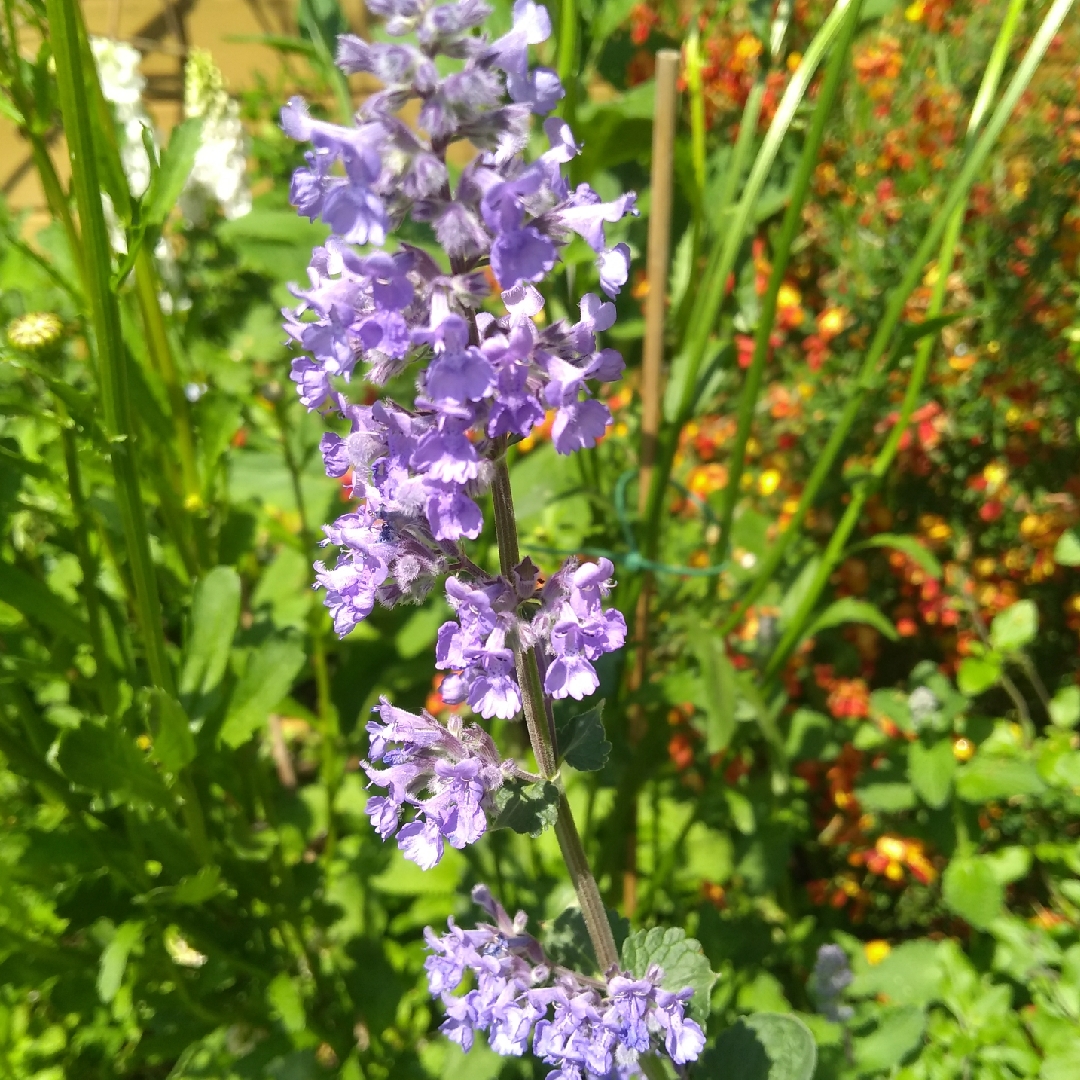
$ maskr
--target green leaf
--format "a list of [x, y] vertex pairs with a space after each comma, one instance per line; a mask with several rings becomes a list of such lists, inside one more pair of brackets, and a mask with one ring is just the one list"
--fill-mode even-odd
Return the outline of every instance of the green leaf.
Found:
[[[585, 973], [596, 970], [596, 960], [584, 917], [579, 907], [573, 906], [566, 909], [543, 930], [542, 942], [546, 955], [557, 964]], [[621, 948], [629, 933], [629, 921], [611, 909], [605, 909], [617, 947]]]
[[520, 779], [511, 779], [503, 784], [496, 793], [493, 800], [495, 814], [489, 825], [494, 829], [508, 828], [516, 832], [538, 837], [548, 828], [553, 827], [558, 816], [559, 790], [554, 784], [546, 780], [530, 782]]
[[916, 1005], [902, 1005], [882, 1010], [875, 1030], [854, 1041], [854, 1056], [861, 1074], [886, 1072], [892, 1069], [917, 1047], [922, 1039], [926, 1023], [926, 1015], [923, 1007]]
[[190, 728], [189, 718], [178, 701], [161, 688], [155, 687], [149, 690], [149, 698], [153, 737], [152, 754], [170, 773], [177, 773], [193, 760], [196, 754], [195, 741]]
[[964, 694], [970, 697], [976, 696], [991, 688], [999, 681], [1001, 674], [1001, 661], [994, 653], [981, 657], [966, 657], [961, 661], [957, 674], [957, 685]]
[[982, 860], [990, 867], [997, 881], [1002, 885], [1007, 885], [1026, 877], [1030, 870], [1033, 856], [1029, 848], [1017, 845], [1004, 848], [989, 854], [982, 856]]
[[880, 547], [894, 549], [906, 555], [914, 562], [929, 576], [934, 579], [940, 579], [944, 573], [940, 563], [930, 550], [923, 543], [913, 536], [894, 534], [878, 534], [859, 545], [859, 547]]
[[225, 745], [235, 748], [246, 742], [264, 723], [268, 714], [287, 696], [306, 659], [304, 650], [295, 640], [276, 638], [264, 642], [249, 658], [243, 675], [232, 693], [226, 717], [220, 733], [220, 739]]
[[947, 907], [976, 928], [987, 929], [1002, 911], [1004, 903], [1004, 887], [995, 873], [992, 865], [984, 858], [976, 856], [962, 856], [953, 859], [945, 871], [942, 882], [942, 896]]
[[97, 980], [97, 988], [100, 999], [106, 1003], [111, 1002], [116, 995], [122, 983], [130, 953], [142, 935], [143, 923], [135, 921], [127, 921], [118, 926], [112, 938], [102, 952]]
[[43, 625], [58, 635], [76, 643], [89, 642], [89, 632], [79, 611], [38, 580], [12, 564], [0, 560], [0, 599], [15, 609], [30, 623]]
[[909, 354], [913, 346], [924, 337], [935, 335], [942, 329], [956, 321], [959, 317], [959, 313], [951, 313], [928, 318], [916, 323], [905, 323], [900, 326], [898, 336], [895, 356], [902, 357]]
[[916, 806], [915, 792], [912, 785], [907, 783], [886, 781], [875, 783], [868, 783], [855, 789], [855, 795], [861, 806], [870, 811], [889, 813], [912, 809]]
[[148, 227], [159, 227], [166, 219], [177, 203], [193, 167], [202, 136], [203, 117], [193, 117], [185, 120], [173, 129], [168, 146], [162, 151], [159, 165], [154, 173], [149, 187], [142, 203], [141, 224]]
[[753, 834], [755, 827], [755, 815], [753, 805], [747, 797], [732, 787], [724, 787], [723, 794], [736, 829], [741, 833], [748, 836]]
[[993, 619], [990, 629], [991, 640], [994, 647], [1003, 652], [1013, 652], [1023, 648], [1034, 640], [1038, 625], [1038, 613], [1034, 602], [1027, 600], [1020, 600], [1001, 612]]
[[1055, 547], [1053, 556], [1056, 563], [1060, 565], [1073, 567], [1080, 566], [1080, 538], [1075, 531], [1069, 530], [1062, 534]]
[[965, 801], [977, 804], [1024, 795], [1036, 795], [1042, 793], [1046, 786], [1032, 761], [980, 754], [958, 771], [956, 782], [957, 794]]
[[1070, 728], [1076, 725], [1080, 719], [1080, 687], [1072, 685], [1061, 689], [1056, 693], [1049, 706], [1049, 711], [1052, 722], [1061, 727]]
[[296, 981], [284, 972], [280, 972], [270, 983], [266, 992], [267, 1002], [286, 1030], [291, 1034], [298, 1034], [304, 1031], [307, 1023], [303, 999]]
[[944, 738], [930, 745], [917, 741], [910, 744], [908, 754], [909, 777], [917, 794], [931, 807], [940, 808], [947, 803], [957, 764], [950, 739]]
[[874, 997], [885, 994], [895, 1004], [923, 1004], [939, 995], [943, 978], [939, 943], [921, 938], [898, 945], [881, 962], [870, 966], [861, 954], [856, 956], [855, 975], [850, 990], [853, 997]]
[[788, 588], [781, 601], [779, 609], [779, 623], [781, 627], [785, 627], [795, 615], [804, 599], [808, 594], [819, 568], [821, 560], [819, 556], [814, 556], [805, 563], [792, 585]]
[[228, 662], [231, 644], [240, 613], [241, 585], [239, 575], [230, 566], [217, 566], [198, 582], [194, 589], [190, 634], [184, 651], [180, 679], [180, 694], [207, 694], [217, 687], [224, 675]]
[[216, 866], [204, 866], [196, 874], [183, 878], [172, 891], [171, 896], [172, 902], [178, 905], [197, 905], [202, 903], [218, 892], [220, 883], [220, 869]]
[[734, 734], [736, 723], [735, 710], [737, 694], [737, 674], [726, 654], [722, 642], [714, 635], [703, 631], [695, 645], [701, 678], [702, 693], [706, 715], [706, 750], [709, 755], [719, 753], [728, 747]]
[[708, 960], [697, 940], [687, 937], [683, 929], [676, 927], [656, 927], [631, 934], [622, 945], [621, 954], [624, 967], [638, 977], [642, 977], [654, 963], [663, 969], [662, 987], [673, 992], [690, 986], [695, 991], [690, 1001], [690, 1013], [703, 1028], [709, 1015], [711, 989], [718, 976], [711, 971]]
[[865, 623], [873, 627], [890, 640], [897, 640], [898, 635], [894, 626], [880, 611], [874, 604], [851, 597], [843, 597], [833, 603], [812, 622], [805, 632], [804, 637], [811, 637], [825, 629], [851, 622]]
[[593, 708], [572, 717], [557, 725], [558, 744], [565, 762], [578, 771], [598, 771], [605, 768], [612, 746], [606, 738], [602, 717], [605, 702], [602, 698]]
[[742, 1018], [719, 1035], [715, 1047], [707, 1053], [700, 1068], [693, 1074], [720, 1080], [812, 1080], [816, 1066], [817, 1050], [812, 1033], [797, 1016], [762, 1011]]
[[84, 719], [79, 726], [62, 733], [56, 755], [57, 763], [64, 774], [72, 783], [100, 794], [110, 794], [163, 806], [171, 806], [172, 800], [158, 775], [129, 737], [113, 723], [100, 723]]

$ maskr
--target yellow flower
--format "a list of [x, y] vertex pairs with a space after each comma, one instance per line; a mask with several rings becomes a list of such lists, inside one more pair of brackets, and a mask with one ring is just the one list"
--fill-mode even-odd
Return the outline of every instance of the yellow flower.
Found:
[[793, 52], [787, 57], [786, 64], [789, 72], [794, 72], [802, 61], [802, 54], [799, 52]]
[[772, 495], [777, 489], [781, 481], [781, 476], [778, 470], [770, 469], [763, 472], [759, 478], [758, 483], [758, 488], [761, 495], [766, 496]]
[[28, 352], [33, 352], [53, 346], [60, 338], [63, 328], [62, 322], [57, 315], [47, 312], [32, 312], [14, 319], [7, 328], [7, 337], [10, 345]]
[[1005, 465], [999, 462], [992, 462], [983, 469], [983, 475], [992, 493], [1004, 483], [1008, 476], [1008, 471]]
[[966, 762], [970, 760], [974, 754], [975, 750], [974, 744], [968, 738], [960, 737], [955, 740], [953, 744], [953, 754], [955, 759], [960, 762]]
[[907, 847], [903, 840], [896, 837], [888, 836], [882, 836], [877, 841], [875, 846], [877, 851], [885, 858], [895, 861], [900, 861], [904, 859], [907, 851]]
[[878, 939], [866, 943], [864, 946], [864, 952], [868, 963], [873, 966], [878, 964], [884, 960], [891, 952], [891, 945], [885, 940]]
[[915, 0], [915, 2], [908, 6], [905, 10], [905, 18], [910, 22], [915, 23], [919, 22], [923, 19], [925, 11], [925, 5], [922, 0]]

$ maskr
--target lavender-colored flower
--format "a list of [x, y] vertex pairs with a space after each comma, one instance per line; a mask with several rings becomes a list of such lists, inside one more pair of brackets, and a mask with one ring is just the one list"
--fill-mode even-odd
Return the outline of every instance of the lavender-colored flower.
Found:
[[[435, 866], [443, 856], [444, 842], [460, 849], [478, 840], [487, 830], [485, 807], [490, 794], [499, 788], [514, 767], [512, 762], [501, 762], [491, 737], [476, 725], [466, 727], [455, 716], [445, 726], [425, 712], [419, 716], [396, 708], [384, 698], [377, 710], [380, 719], [368, 722], [370, 760], [361, 763], [372, 785], [388, 790], [386, 795], [373, 795], [365, 808], [375, 829], [383, 839], [397, 832], [399, 847], [405, 856], [425, 870]], [[415, 810], [413, 820], [400, 824], [409, 806]]]
[[[294, 362], [292, 378], [306, 407], [341, 414], [353, 431], [328, 435], [321, 444], [328, 473], [340, 476], [350, 469], [368, 521], [390, 522], [391, 534], [381, 545], [347, 539], [337, 565], [317, 569], [339, 632], [346, 632], [378, 602], [418, 598], [393, 547], [410, 544], [410, 559], [423, 565], [412, 579], [430, 587], [429, 569], [448, 556], [446, 546], [479, 536], [483, 520], [477, 501], [491, 481], [493, 460], [510, 440], [527, 437], [554, 407], [553, 442], [561, 454], [594, 446], [611, 422], [608, 409], [590, 396], [590, 384], [618, 379], [623, 365], [615, 350], [598, 348], [596, 335], [612, 326], [615, 307], [590, 294], [583, 298], [581, 321], [535, 327], [544, 300], [532, 286], [553, 270], [562, 247], [577, 233], [597, 250], [601, 290], [613, 297], [627, 278], [629, 250], [624, 243], [608, 248], [604, 229], [635, 211], [633, 194], [605, 202], [585, 183], [572, 190], [562, 171], [579, 150], [565, 121], [550, 117], [543, 125], [550, 147], [530, 164], [522, 160], [532, 113], [546, 114], [563, 94], [554, 72], [529, 68], [528, 50], [550, 36], [550, 17], [534, 0], [516, 0], [511, 30], [493, 42], [475, 31], [489, 11], [481, 0], [441, 4], [426, 0], [377, 0], [390, 36], [416, 35], [418, 42], [367, 42], [345, 35], [338, 43], [340, 67], [376, 75], [384, 88], [366, 100], [352, 126], [314, 118], [302, 100], [294, 97], [282, 110], [281, 125], [289, 136], [312, 145], [292, 183], [292, 199], [300, 214], [330, 226], [331, 238], [313, 253], [306, 287], [293, 289], [299, 305], [285, 313], [288, 336], [306, 353]], [[412, 408], [382, 402], [359, 416], [336, 384], [360, 372], [380, 384], [418, 361], [422, 366]], [[476, 701], [485, 714], [501, 715], [514, 706], [513, 674], [494, 645], [477, 662]], [[448, 256], [448, 267], [414, 246], [360, 254], [353, 245], [381, 245], [406, 216], [429, 223]], [[466, 140], [482, 150], [451, 188], [444, 159], [448, 145]], [[481, 272], [486, 262], [500, 283], [506, 312], [498, 318], [480, 311], [488, 289]], [[409, 99], [419, 102], [419, 132], [409, 129], [396, 114]], [[589, 678], [583, 669], [566, 687], [583, 688]], [[442, 77], [434, 60], [440, 55], [452, 63]], [[332, 543], [345, 535], [335, 526]]]
[[[663, 970], [654, 965], [641, 977], [613, 970], [604, 982], [552, 965], [536, 940], [526, 933], [526, 916], [521, 912], [512, 920], [483, 885], [476, 887], [473, 897], [494, 918], [494, 924], [482, 924], [473, 930], [463, 930], [450, 919], [447, 933], [439, 937], [429, 927], [424, 933], [430, 953], [425, 962], [431, 994], [441, 998], [447, 1015], [440, 1030], [467, 1051], [478, 1033], [485, 1033], [492, 1048], [499, 1054], [516, 1056], [525, 1052], [531, 1040], [533, 1053], [553, 1068], [547, 1080], [597, 1080], [638, 1075], [637, 1056], [663, 1048], [678, 1066], [696, 1060], [704, 1048], [704, 1032], [685, 1012], [692, 990], [662, 990]], [[471, 975], [472, 988], [455, 994]]]
[[837, 944], [827, 944], [819, 947], [810, 984], [810, 993], [816, 1003], [819, 1012], [834, 1023], [843, 1023], [851, 1019], [854, 1014], [851, 1006], [842, 1004], [842, 994], [854, 979], [846, 953]]

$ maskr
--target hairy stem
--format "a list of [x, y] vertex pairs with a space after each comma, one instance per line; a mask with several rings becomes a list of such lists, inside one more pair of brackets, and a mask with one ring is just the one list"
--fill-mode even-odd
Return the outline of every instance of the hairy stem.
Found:
[[[533, 750], [541, 775], [559, 787], [559, 806], [555, 830], [562, 854], [570, 874], [601, 972], [605, 973], [619, 962], [618, 953], [597, 883], [589, 865], [558, 770], [557, 752], [548, 722], [548, 714], [535, 651], [516, 644], [515, 656], [524, 712]], [[496, 460], [492, 491], [501, 570], [508, 577], [519, 561], [518, 536], [507, 463], [504, 454]]]

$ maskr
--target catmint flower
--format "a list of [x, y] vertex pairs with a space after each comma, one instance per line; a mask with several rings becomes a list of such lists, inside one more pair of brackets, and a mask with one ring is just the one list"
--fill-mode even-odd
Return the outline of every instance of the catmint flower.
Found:
[[664, 970], [654, 964], [641, 978], [614, 969], [601, 981], [552, 964], [537, 941], [526, 932], [527, 918], [521, 911], [512, 920], [484, 885], [474, 888], [473, 897], [495, 921], [466, 931], [449, 919], [447, 933], [439, 937], [429, 927], [424, 931], [429, 953], [425, 963], [430, 993], [441, 998], [447, 1015], [440, 1030], [468, 1052], [478, 1033], [485, 1033], [492, 1049], [505, 1056], [521, 1056], [532, 1045], [532, 1052], [553, 1068], [548, 1080], [599, 1080], [614, 1075], [625, 1077], [639, 1075], [638, 1055], [664, 1049], [677, 1066], [696, 1060], [704, 1048], [704, 1032], [685, 1012], [693, 991], [688, 988], [673, 992], [663, 989]]
[[819, 947], [810, 985], [810, 992], [816, 1003], [819, 1012], [834, 1023], [843, 1023], [852, 1018], [854, 1012], [850, 1006], [841, 1004], [842, 995], [853, 979], [847, 956], [839, 945], [827, 944]]
[[[286, 332], [299, 349], [291, 377], [306, 408], [337, 415], [353, 429], [323, 439], [324, 462], [329, 475], [353, 474], [353, 492], [378, 519], [393, 521], [394, 537], [410, 537], [436, 550], [479, 536], [483, 521], [477, 500], [490, 485], [494, 461], [509, 443], [527, 437], [554, 409], [553, 444], [563, 455], [594, 446], [612, 422], [606, 405], [592, 397], [592, 386], [620, 378], [623, 359], [596, 339], [615, 322], [615, 306], [595, 293], [581, 297], [579, 319], [536, 325], [545, 303], [535, 285], [554, 269], [564, 246], [579, 234], [596, 250], [601, 292], [613, 298], [627, 279], [629, 247], [607, 242], [606, 228], [635, 211], [632, 193], [605, 202], [585, 183], [572, 190], [562, 170], [580, 150], [566, 122], [554, 117], [542, 123], [548, 147], [529, 163], [524, 157], [532, 115], [545, 116], [563, 95], [555, 73], [528, 67], [528, 49], [550, 36], [550, 20], [545, 8], [529, 0], [516, 0], [511, 30], [493, 42], [476, 31], [490, 10], [477, 0], [440, 4], [422, 0], [382, 0], [377, 9], [391, 38], [414, 34], [420, 46], [401, 41], [367, 42], [345, 35], [337, 43], [341, 69], [375, 75], [384, 87], [363, 103], [352, 126], [314, 118], [299, 97], [282, 109], [282, 129], [311, 146], [293, 177], [291, 199], [300, 214], [329, 227], [330, 237], [313, 253], [306, 285], [293, 287], [299, 305], [284, 312]], [[501, 716], [520, 708], [506, 641], [512, 626], [499, 624], [479, 639], [463, 628], [453, 656], [463, 674], [451, 684], [484, 715]], [[373, 555], [366, 537], [355, 550], [345, 529], [328, 529], [328, 537], [346, 547], [333, 570], [317, 569], [340, 634], [369, 612], [389, 550]], [[561, 696], [589, 693], [591, 660], [603, 650], [594, 614], [562, 621], [552, 645], [552, 684]], [[411, 406], [383, 400], [359, 414], [342, 390], [356, 376], [381, 385], [413, 364], [417, 391]], [[381, 252], [356, 247], [381, 248], [404, 219], [428, 224], [445, 258], [402, 242]], [[465, 140], [480, 150], [451, 186], [445, 160], [448, 145]], [[397, 114], [409, 100], [419, 102], [418, 131], [406, 126]], [[499, 284], [502, 312], [482, 310], [491, 293], [486, 266]], [[449, 61], [441, 76], [437, 56]], [[450, 652], [439, 662], [450, 670]]]
[[522, 708], [512, 650], [516, 642], [536, 648], [544, 678], [544, 690], [555, 699], [570, 697], [579, 700], [593, 693], [600, 683], [592, 663], [602, 655], [620, 648], [626, 640], [625, 618], [615, 609], [604, 609], [603, 600], [612, 586], [613, 563], [603, 558], [594, 564], [569, 559], [539, 592], [539, 606], [534, 602], [536, 569], [527, 559], [515, 569], [515, 583], [499, 576], [471, 584], [460, 577], [449, 577], [446, 586], [447, 599], [458, 619], [443, 624], [438, 635], [435, 666], [451, 673], [441, 685], [440, 694], [450, 704], [466, 703], [484, 718], [512, 719]]
[[[365, 809], [377, 833], [384, 839], [396, 833], [398, 845], [404, 855], [423, 869], [430, 869], [441, 860], [445, 843], [460, 849], [478, 840], [488, 829], [484, 807], [490, 793], [498, 789], [514, 768], [513, 762], [501, 762], [491, 737], [475, 724], [465, 727], [459, 717], [452, 717], [445, 726], [427, 713], [416, 715], [393, 706], [384, 698], [376, 709], [380, 718], [367, 723], [370, 740], [369, 759], [361, 764], [372, 786], [386, 789], [387, 794], [371, 796]], [[413, 808], [412, 819], [402, 825], [407, 808]]]

